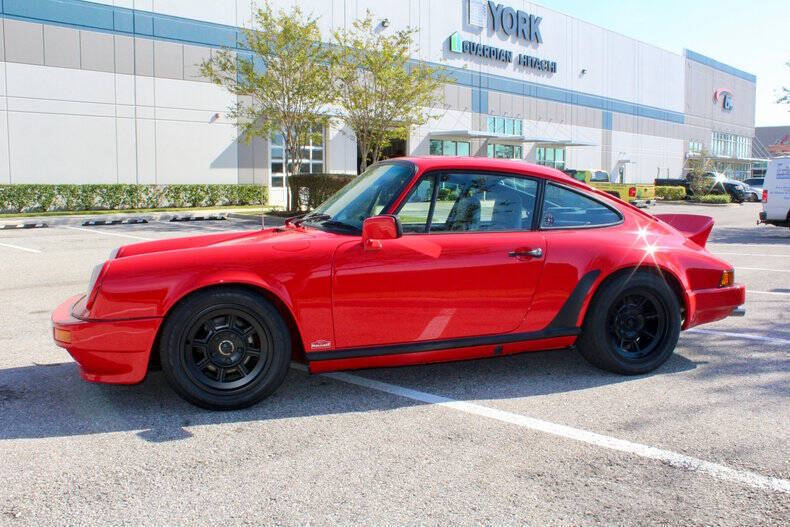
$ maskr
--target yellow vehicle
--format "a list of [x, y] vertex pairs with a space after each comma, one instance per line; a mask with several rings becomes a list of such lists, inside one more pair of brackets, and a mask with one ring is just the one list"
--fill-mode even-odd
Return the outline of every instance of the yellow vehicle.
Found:
[[646, 206], [655, 204], [655, 186], [651, 184], [621, 183], [613, 182], [609, 173], [602, 170], [587, 170], [567, 169], [563, 171], [570, 176], [589, 185], [637, 206]]

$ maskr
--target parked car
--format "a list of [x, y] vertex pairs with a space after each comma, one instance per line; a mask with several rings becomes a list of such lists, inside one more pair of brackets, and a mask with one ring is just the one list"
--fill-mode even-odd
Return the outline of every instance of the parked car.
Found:
[[745, 286], [734, 283], [733, 266], [704, 250], [714, 220], [705, 216], [674, 214], [653, 216], [553, 169], [516, 161], [479, 158], [402, 158], [375, 164], [310, 214], [288, 221], [284, 227], [143, 242], [121, 247], [95, 268], [85, 292], [68, 299], [53, 313], [54, 339], [78, 361], [84, 380], [128, 385], [141, 382], [152, 365], [159, 362], [169, 383], [185, 400], [213, 410], [247, 407], [272, 393], [284, 380], [292, 359], [305, 362], [312, 373], [340, 370], [484, 358], [529, 351], [575, 347], [592, 365], [621, 374], [644, 374], [661, 366], [672, 354], [682, 330], [738, 314], [745, 299]]
[[760, 202], [762, 194], [762, 189], [758, 189], [744, 184], [744, 200], [751, 202]]
[[621, 183], [614, 182], [608, 172], [603, 170], [589, 170], [565, 169], [564, 172], [568, 175], [577, 180], [599, 189], [625, 201], [640, 206], [650, 205], [655, 203], [655, 185], [651, 184]]
[[763, 188], [764, 182], [764, 178], [749, 178], [745, 180], [744, 179], [743, 183], [748, 186], [758, 190], [761, 192]]
[[[725, 174], [717, 172], [709, 172], [704, 175], [706, 181], [705, 185], [707, 194], [728, 194], [732, 202], [739, 203], [743, 203], [747, 198], [747, 187], [741, 182], [727, 177]], [[687, 184], [686, 186], [688, 195], [693, 196], [694, 192], [693, 187], [689, 184], [693, 175], [689, 173], [686, 177]]]
[[790, 226], [790, 156], [772, 158], [768, 164], [762, 196], [763, 210], [759, 215], [759, 222], [781, 226]]

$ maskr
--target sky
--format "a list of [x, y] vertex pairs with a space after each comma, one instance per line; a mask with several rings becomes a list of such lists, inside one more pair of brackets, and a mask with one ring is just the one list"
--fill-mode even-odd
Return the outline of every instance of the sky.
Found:
[[679, 53], [686, 48], [753, 74], [757, 76], [756, 126], [790, 125], [790, 105], [780, 105], [775, 103], [781, 86], [790, 87], [790, 68], [786, 64], [790, 59], [790, 0], [539, 0], [534, 2], [667, 50]]

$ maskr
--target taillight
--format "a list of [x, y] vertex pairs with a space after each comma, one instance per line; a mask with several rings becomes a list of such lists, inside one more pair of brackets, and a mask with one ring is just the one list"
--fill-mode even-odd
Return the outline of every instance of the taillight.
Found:
[[767, 203], [768, 199], [768, 193], [767, 189], [763, 189], [762, 194], [762, 203]]
[[725, 287], [732, 286], [734, 283], [734, 270], [729, 270], [723, 272], [721, 277], [719, 287]]
[[636, 197], [637, 193], [636, 187], [630, 187], [628, 193], [629, 191], [629, 197]]

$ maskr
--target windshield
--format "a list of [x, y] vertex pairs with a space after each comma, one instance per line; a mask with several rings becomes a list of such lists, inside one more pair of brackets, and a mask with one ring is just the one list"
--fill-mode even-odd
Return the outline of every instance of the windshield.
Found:
[[365, 219], [379, 214], [389, 206], [413, 176], [415, 167], [409, 163], [386, 163], [372, 166], [360, 175], [302, 220], [308, 223], [316, 223], [329, 227], [344, 225], [345, 227], [360, 230]]

